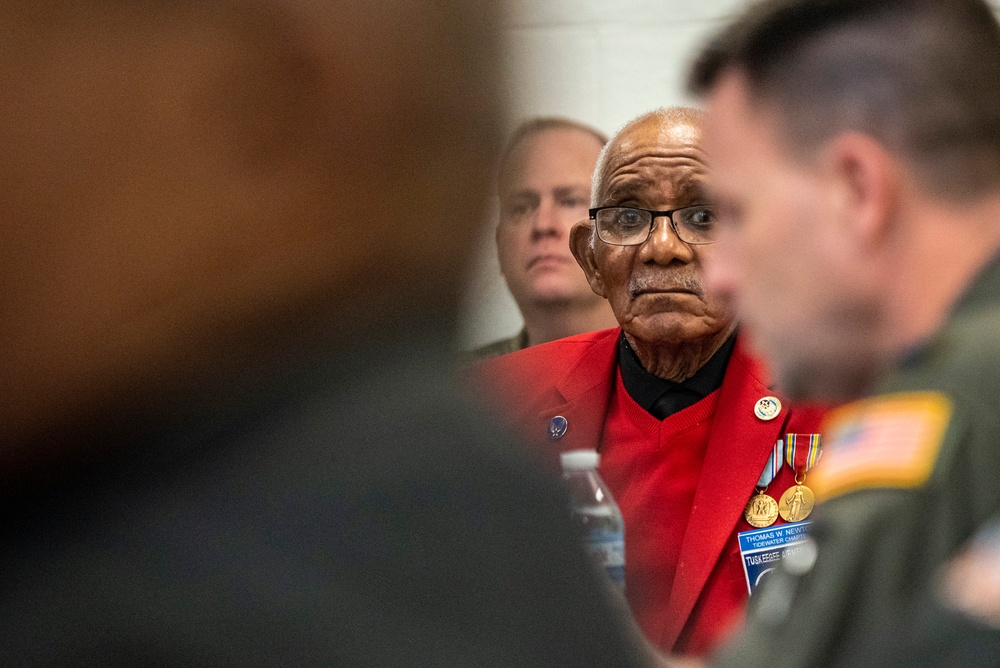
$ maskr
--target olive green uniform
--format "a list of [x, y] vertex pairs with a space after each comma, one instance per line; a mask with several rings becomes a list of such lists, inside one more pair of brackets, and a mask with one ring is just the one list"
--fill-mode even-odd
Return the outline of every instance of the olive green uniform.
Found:
[[475, 349], [469, 352], [468, 356], [471, 361], [479, 361], [499, 356], [520, 350], [528, 347], [528, 335], [526, 329], [522, 329], [520, 332], [512, 337], [494, 342]]
[[[981, 272], [934, 339], [885, 376], [871, 398], [846, 407], [830, 417], [822, 459], [806, 484], [817, 483], [817, 497], [823, 501], [813, 514], [810, 548], [785, 561], [752, 598], [745, 629], [715, 659], [721, 666], [923, 665], [949, 660], [915, 650], [928, 640], [928, 611], [935, 607], [934, 584], [939, 567], [1000, 509], [1000, 261], [994, 261]], [[963, 648], [963, 665], [1000, 665], [1000, 656], [971, 653]]]

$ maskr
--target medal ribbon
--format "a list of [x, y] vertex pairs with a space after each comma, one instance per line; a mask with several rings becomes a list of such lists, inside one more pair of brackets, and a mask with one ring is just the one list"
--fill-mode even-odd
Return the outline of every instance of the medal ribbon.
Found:
[[784, 449], [784, 443], [782, 439], [778, 439], [757, 483], [757, 488], [763, 488], [767, 487], [781, 469], [784, 463], [784, 458], [782, 454]]
[[797, 476], [802, 475], [812, 468], [819, 460], [822, 452], [820, 434], [786, 434], [787, 447], [785, 449], [785, 458]]

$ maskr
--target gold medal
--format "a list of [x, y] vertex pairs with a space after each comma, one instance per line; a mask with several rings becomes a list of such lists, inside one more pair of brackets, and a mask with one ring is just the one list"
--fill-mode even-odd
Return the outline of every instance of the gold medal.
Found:
[[746, 521], [751, 525], [758, 528], [762, 528], [772, 525], [777, 519], [779, 515], [778, 503], [770, 496], [760, 491], [750, 499], [746, 507], [744, 514]]
[[809, 516], [813, 508], [815, 501], [814, 495], [810, 488], [801, 484], [797, 484], [787, 489], [781, 497], [777, 509], [783, 519], [788, 522], [796, 522], [804, 519]]

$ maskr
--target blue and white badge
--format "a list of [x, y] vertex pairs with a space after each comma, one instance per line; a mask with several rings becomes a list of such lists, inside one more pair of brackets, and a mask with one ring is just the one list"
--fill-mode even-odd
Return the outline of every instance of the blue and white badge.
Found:
[[779, 564], [787, 556], [795, 552], [807, 539], [807, 528], [811, 521], [802, 521], [742, 532], [737, 535], [746, 581], [751, 597], [755, 590]]
[[558, 415], [550, 419], [548, 427], [548, 435], [551, 440], [558, 440], [564, 436], [568, 428], [568, 422], [565, 417]]

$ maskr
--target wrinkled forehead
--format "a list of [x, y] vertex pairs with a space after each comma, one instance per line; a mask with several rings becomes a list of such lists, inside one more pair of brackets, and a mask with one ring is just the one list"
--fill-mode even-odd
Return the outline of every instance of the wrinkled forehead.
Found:
[[677, 200], [703, 196], [704, 182], [707, 169], [705, 155], [701, 147], [701, 126], [691, 122], [666, 122], [659, 119], [648, 119], [626, 128], [614, 138], [605, 159], [599, 167], [594, 199], [600, 204], [615, 203], [664, 191]]

